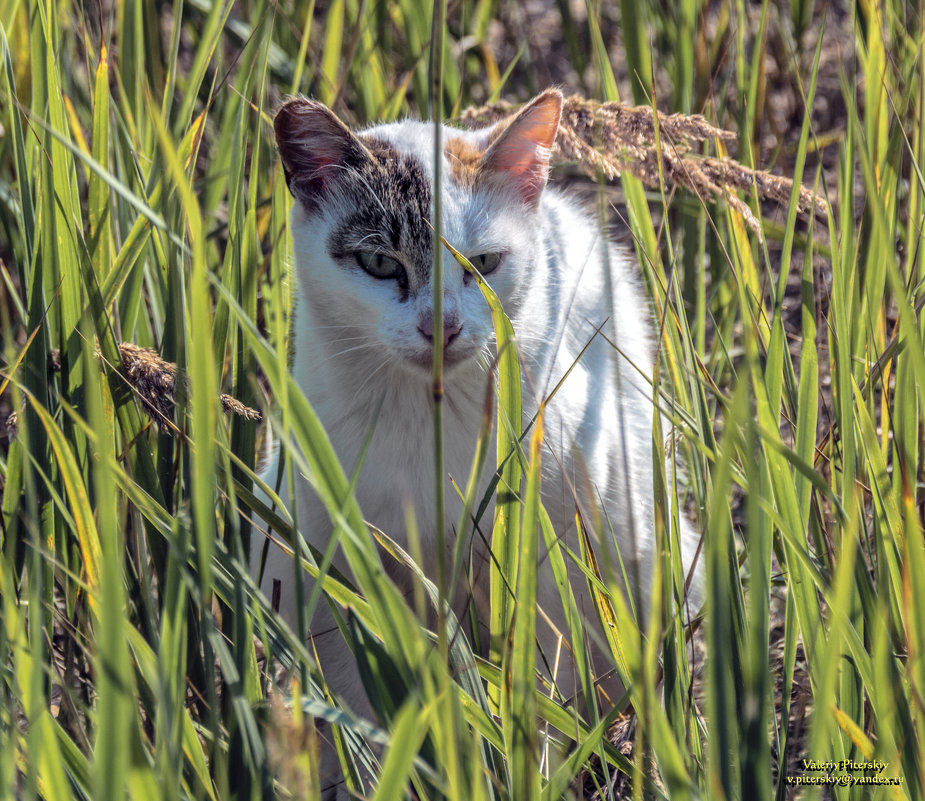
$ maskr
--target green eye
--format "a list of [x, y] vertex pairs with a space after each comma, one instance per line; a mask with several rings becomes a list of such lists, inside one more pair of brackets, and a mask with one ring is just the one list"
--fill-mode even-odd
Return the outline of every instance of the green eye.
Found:
[[476, 255], [469, 258], [470, 263], [484, 276], [496, 270], [501, 263], [504, 253], [488, 253]]
[[378, 252], [366, 251], [359, 251], [354, 254], [357, 264], [372, 276], [381, 279], [399, 278], [404, 275], [404, 269], [401, 263], [396, 259]]

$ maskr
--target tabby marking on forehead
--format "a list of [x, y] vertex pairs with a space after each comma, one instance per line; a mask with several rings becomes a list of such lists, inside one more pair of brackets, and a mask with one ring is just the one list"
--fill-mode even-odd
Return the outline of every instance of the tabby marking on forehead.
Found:
[[360, 137], [371, 157], [355, 171], [349, 183], [351, 210], [330, 233], [327, 243], [328, 253], [337, 260], [349, 261], [357, 251], [380, 252], [398, 259], [407, 272], [407, 286], [402, 289], [403, 298], [429, 283], [432, 261], [432, 231], [428, 224], [431, 216], [432, 194], [430, 183], [422, 166], [416, 158], [400, 152], [390, 144], [374, 137]]
[[484, 151], [462, 137], [448, 137], [444, 145], [444, 154], [447, 159], [449, 178], [460, 187], [471, 188], [476, 180]]

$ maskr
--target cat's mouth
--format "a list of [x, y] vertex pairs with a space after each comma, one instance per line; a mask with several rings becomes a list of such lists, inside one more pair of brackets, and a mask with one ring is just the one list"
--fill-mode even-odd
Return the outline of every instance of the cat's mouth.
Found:
[[[420, 350], [406, 355], [405, 359], [413, 368], [417, 372], [429, 374], [433, 371], [433, 350]], [[458, 347], [451, 347], [444, 350], [443, 359], [444, 370], [448, 372], [452, 371], [470, 360], [471, 354]]]

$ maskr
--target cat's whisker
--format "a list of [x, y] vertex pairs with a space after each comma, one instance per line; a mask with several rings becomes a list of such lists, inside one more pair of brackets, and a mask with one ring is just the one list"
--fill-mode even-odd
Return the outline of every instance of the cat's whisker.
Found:
[[312, 325], [313, 329], [318, 331], [327, 330], [357, 330], [356, 324], [335, 324], [333, 325]]
[[329, 361], [340, 359], [349, 354], [366, 350], [376, 350], [375, 342], [367, 341], [357, 345], [351, 346], [332, 353], [326, 356], [323, 362], [331, 362]]
[[357, 394], [360, 396], [373, 381], [377, 374], [381, 372], [394, 363], [393, 359], [388, 357], [383, 359], [373, 371], [368, 374], [363, 382], [357, 389]]
[[358, 170], [345, 167], [345, 170], [358, 180], [368, 191], [369, 197], [372, 198], [384, 214], [389, 215], [384, 205], [376, 192], [362, 173]]
[[377, 350], [374, 343], [370, 342], [363, 342], [363, 343], [344, 348], [335, 354], [333, 355], [339, 358], [351, 353], [359, 352], [365, 350]]
[[[356, 244], [358, 248], [370, 241], [375, 242], [382, 236], [379, 232], [370, 232], [358, 240]], [[377, 245], [372, 252], [379, 253], [386, 253], [386, 249], [381, 247]]]
[[358, 336], [342, 337], [329, 340], [329, 344], [335, 345], [348, 342], [363, 341], [367, 342], [371, 344], [375, 344], [375, 340], [366, 335], [356, 335]]

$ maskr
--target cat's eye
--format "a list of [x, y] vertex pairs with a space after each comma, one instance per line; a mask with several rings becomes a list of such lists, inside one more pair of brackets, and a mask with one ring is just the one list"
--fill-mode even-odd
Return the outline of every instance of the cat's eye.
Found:
[[401, 278], [405, 275], [404, 268], [398, 260], [382, 253], [370, 251], [359, 251], [354, 254], [357, 264], [368, 273], [374, 277], [381, 279]]
[[489, 253], [481, 254], [469, 257], [470, 263], [484, 276], [496, 270], [501, 263], [504, 254], [499, 252]]

